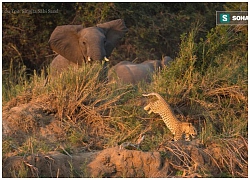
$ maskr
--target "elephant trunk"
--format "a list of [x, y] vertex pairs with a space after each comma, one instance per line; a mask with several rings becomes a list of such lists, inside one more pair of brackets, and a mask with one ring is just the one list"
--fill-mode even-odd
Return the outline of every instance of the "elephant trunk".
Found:
[[103, 46], [98, 46], [97, 48], [93, 48], [92, 46], [91, 51], [88, 51], [87, 54], [87, 61], [90, 62], [99, 61], [102, 65], [102, 67], [98, 75], [98, 81], [101, 82], [107, 82], [108, 68], [108, 63], [109, 59], [106, 56], [106, 52], [104, 48], [100, 48], [102, 49], [99, 48]]
[[[100, 61], [104, 60], [105, 56], [107, 58], [106, 52], [104, 46], [103, 42], [97, 39], [98, 40], [94, 40], [94, 42], [88, 44], [87, 51], [86, 56], [87, 54], [87, 61]], [[95, 44], [92, 44], [93, 43]]]

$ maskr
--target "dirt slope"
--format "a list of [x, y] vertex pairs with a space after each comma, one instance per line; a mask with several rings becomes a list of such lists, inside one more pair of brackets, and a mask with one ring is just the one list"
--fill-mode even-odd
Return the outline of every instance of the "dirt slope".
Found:
[[[30, 155], [22, 155], [12, 152], [5, 153], [3, 156], [3, 177], [223, 177], [227, 176], [234, 177], [247, 177], [248, 173], [247, 169], [248, 163], [248, 148], [247, 140], [241, 137], [236, 138], [212, 140], [206, 143], [206, 147], [198, 141], [186, 142], [181, 141], [175, 142], [166, 142], [161, 144], [158, 149], [153, 152], [144, 152], [139, 149], [133, 150], [126, 149], [126, 147], [118, 146], [97, 151], [89, 151], [86, 149], [82, 152], [73, 152], [69, 153], [62, 148], [65, 151], [53, 151], [45, 153], [34, 153]], [[14, 139], [21, 145], [31, 136], [39, 137], [51, 147], [63, 137], [66, 135], [62, 124], [51, 111], [51, 107], [45, 105], [46, 103], [43, 98], [39, 101], [29, 101], [27, 97], [22, 101], [13, 101], [7, 104], [3, 108], [3, 141], [10, 139]]]

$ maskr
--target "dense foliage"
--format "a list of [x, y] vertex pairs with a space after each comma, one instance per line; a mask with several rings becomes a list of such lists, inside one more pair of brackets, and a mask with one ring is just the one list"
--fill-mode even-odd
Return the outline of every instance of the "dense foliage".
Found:
[[135, 59], [139, 61], [147, 59], [159, 59], [164, 55], [169, 55], [173, 57], [178, 53], [181, 34], [189, 31], [192, 24], [197, 23], [202, 23], [202, 26], [199, 37], [203, 37], [209, 29], [215, 26], [215, 11], [224, 10], [225, 3], [3, 3], [3, 69], [8, 70], [12, 61], [15, 65], [19, 63], [26, 66], [30, 70], [40, 70], [46, 65], [50, 63], [53, 58], [53, 53], [48, 44], [48, 40], [52, 32], [56, 26], [66, 24], [81, 24], [87, 27], [115, 19], [121, 18], [124, 19], [129, 31], [121, 44], [113, 54], [112, 58], [118, 60], [122, 59], [131, 61]]
[[13, 85], [25, 83], [20, 76], [26, 75], [30, 76], [34, 71], [39, 72], [47, 66], [55, 56], [48, 43], [51, 34], [56, 26], [68, 24], [81, 24], [87, 27], [115, 19], [121, 18], [124, 19], [129, 31], [118, 46], [113, 52], [110, 58], [114, 64], [119, 61], [124, 60], [139, 62], [149, 59], [159, 59], [163, 56], [168, 55], [173, 58], [178, 54], [181, 34], [189, 32], [194, 24], [200, 24], [200, 28], [196, 38], [198, 39], [205, 36], [210, 29], [215, 26], [215, 11], [223, 10], [229, 8], [229, 10], [242, 10], [247, 9], [246, 4], [236, 3], [65, 3], [3, 3], [2, 7], [3, 31], [2, 43], [3, 47], [2, 53], [3, 84], [8, 90]]

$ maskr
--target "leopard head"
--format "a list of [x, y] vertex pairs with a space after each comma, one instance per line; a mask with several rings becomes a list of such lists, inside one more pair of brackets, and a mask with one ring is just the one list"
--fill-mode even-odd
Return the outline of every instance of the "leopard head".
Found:
[[182, 122], [182, 128], [184, 133], [190, 135], [192, 138], [193, 139], [197, 136], [197, 132], [196, 128], [191, 124], [193, 123], [188, 123], [184, 122], [183, 124]]
[[188, 123], [189, 134], [191, 135], [192, 139], [196, 137], [197, 135], [197, 131], [195, 127], [190, 123]]

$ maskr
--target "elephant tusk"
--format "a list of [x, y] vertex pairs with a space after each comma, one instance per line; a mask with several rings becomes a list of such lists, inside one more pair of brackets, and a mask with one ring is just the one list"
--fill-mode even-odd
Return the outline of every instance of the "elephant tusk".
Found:
[[91, 60], [90, 56], [89, 58], [88, 56], [87, 59], [90, 63]]
[[104, 61], [108, 62], [109, 60], [105, 55], [104, 60]]

